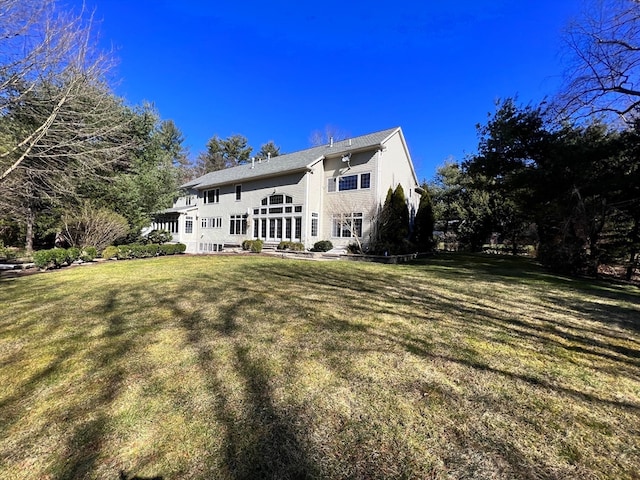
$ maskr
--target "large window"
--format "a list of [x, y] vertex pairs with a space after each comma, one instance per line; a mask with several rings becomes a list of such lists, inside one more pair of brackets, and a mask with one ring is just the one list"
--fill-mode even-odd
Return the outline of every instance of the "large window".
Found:
[[358, 212], [342, 214], [334, 214], [332, 220], [332, 236], [337, 238], [360, 237], [362, 236], [362, 226], [363, 214]]
[[339, 191], [352, 190], [357, 189], [358, 179], [358, 175], [350, 175], [344, 176], [339, 178], [338, 187], [339, 185]]
[[203, 193], [204, 203], [206, 204], [215, 203], [219, 203], [219, 197], [220, 193], [218, 188], [214, 189], [206, 190]]
[[338, 177], [332, 177], [327, 180], [327, 192], [346, 191], [360, 189], [369, 189], [371, 184], [371, 175], [368, 171], [367, 173], [347, 175]]
[[186, 217], [185, 226], [185, 232], [186, 234], [190, 234], [193, 233], [193, 218], [192, 216], [188, 216]]
[[222, 227], [222, 217], [203, 217], [201, 220], [201, 226], [203, 229], [220, 228]]
[[247, 230], [247, 222], [246, 215], [230, 215], [230, 234], [235, 235], [245, 235]]
[[313, 237], [317, 237], [318, 235], [318, 217], [319, 217], [318, 213], [312, 213], [311, 226], [311, 236]]

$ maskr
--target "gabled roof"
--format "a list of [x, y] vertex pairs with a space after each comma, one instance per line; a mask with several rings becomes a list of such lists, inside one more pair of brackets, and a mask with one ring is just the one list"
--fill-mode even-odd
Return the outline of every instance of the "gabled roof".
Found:
[[291, 153], [273, 157], [269, 160], [264, 159], [260, 162], [250, 163], [222, 170], [211, 172], [184, 184], [181, 188], [194, 188], [198, 189], [239, 182], [264, 177], [275, 176], [287, 173], [307, 170], [315, 163], [325, 158], [337, 156], [350, 152], [371, 149], [380, 146], [401, 127], [396, 127], [390, 129], [336, 142], [331, 146], [327, 144]]

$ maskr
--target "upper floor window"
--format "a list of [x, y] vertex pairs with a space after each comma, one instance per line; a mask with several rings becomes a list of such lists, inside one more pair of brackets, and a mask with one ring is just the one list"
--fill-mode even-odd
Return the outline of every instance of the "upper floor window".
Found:
[[349, 175], [345, 176], [339, 178], [338, 187], [339, 185], [339, 191], [352, 190], [357, 189], [358, 183], [358, 175]]
[[283, 204], [284, 202], [284, 196], [280, 194], [281, 195], [273, 195], [269, 197], [269, 203], [270, 205]]
[[370, 173], [362, 173], [360, 176], [360, 188], [362, 189], [366, 189], [370, 188]]
[[185, 205], [188, 206], [192, 205], [192, 196], [188, 195], [190, 196], [185, 197]]
[[241, 185], [236, 185], [235, 188], [235, 195], [236, 201], [240, 201], [241, 199], [241, 195], [242, 189]]
[[204, 202], [205, 204], [214, 203], [219, 203], [219, 199], [220, 193], [219, 188], [214, 189], [206, 190], [203, 193]]
[[328, 179], [327, 188], [328, 192], [344, 191], [360, 189], [370, 189], [371, 175], [368, 171], [367, 173], [347, 175], [338, 177], [333, 177]]

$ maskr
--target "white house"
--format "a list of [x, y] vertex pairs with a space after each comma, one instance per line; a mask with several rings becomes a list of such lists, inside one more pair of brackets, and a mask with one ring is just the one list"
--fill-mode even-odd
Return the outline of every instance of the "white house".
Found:
[[268, 243], [277, 243], [283, 240], [301, 242], [309, 249], [319, 240], [329, 240], [339, 248], [354, 242], [352, 235], [358, 235], [360, 242], [366, 245], [375, 227], [375, 218], [385, 200], [389, 188], [395, 189], [399, 183], [403, 187], [412, 219], [418, 207], [421, 191], [402, 130], [398, 127], [266, 159], [206, 174], [183, 185], [186, 194], [178, 199], [173, 208], [160, 212], [151, 227], [171, 231], [174, 240], [186, 244], [189, 253], [204, 253], [220, 251], [229, 246], [236, 246], [246, 239], [262, 239]]

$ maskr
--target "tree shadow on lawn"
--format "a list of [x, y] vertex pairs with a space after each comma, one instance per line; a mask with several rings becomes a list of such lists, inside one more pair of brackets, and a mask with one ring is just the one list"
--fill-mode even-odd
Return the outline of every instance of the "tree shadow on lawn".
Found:
[[[458, 298], [438, 298], [428, 294], [428, 286], [417, 287], [410, 282], [389, 289], [389, 283], [400, 279], [405, 272], [389, 271], [391, 278], [372, 277], [370, 271], [353, 268], [345, 277], [345, 271], [311, 264], [291, 268], [291, 264], [285, 261], [257, 265], [252, 272], [253, 279], [228, 291], [223, 288], [218, 291], [218, 299], [237, 296], [235, 289], [240, 288], [242, 300], [233, 301], [220, 308], [218, 323], [221, 334], [231, 337], [250, 327], [243, 319], [246, 305], [268, 314], [270, 307], [260, 286], [261, 279], [272, 279], [283, 288], [279, 298], [285, 297], [292, 318], [305, 319], [316, 328], [319, 335], [325, 334], [332, 339], [321, 344], [326, 356], [325, 363], [344, 379], [353, 380], [355, 374], [339, 357], [376, 352], [399, 345], [407, 352], [427, 359], [454, 363], [479, 371], [506, 377], [533, 387], [551, 391], [578, 401], [637, 411], [640, 407], [634, 403], [606, 398], [565, 385], [563, 380], [551, 381], [540, 376], [514, 372], [490, 366], [472, 349], [458, 348], [454, 356], [434, 352], [434, 338], [428, 340], [392, 331], [384, 324], [365, 325], [348, 317], [351, 311], [357, 317], [384, 314], [392, 315], [409, 306], [418, 312], [437, 311], [448, 315], [463, 316], [468, 327], [477, 330], [481, 337], [487, 327], [511, 330], [517, 335], [543, 345], [607, 359], [621, 366], [627, 363], [629, 373], [637, 372], [637, 350], [593, 339], [585, 335], [572, 333], [575, 326], [554, 321], [537, 323], [515, 318], [506, 303], [503, 310], [492, 311], [474, 307], [472, 298], [467, 298], [469, 306], [463, 306]], [[226, 465], [235, 478], [246, 478], [267, 472], [285, 476], [295, 472], [296, 476], [317, 470], [304, 451], [304, 435], [291, 425], [296, 423], [288, 411], [286, 421], [272, 401], [269, 380], [270, 374], [258, 359], [252, 359], [250, 347], [241, 342], [234, 345], [236, 369], [245, 379], [249, 409], [248, 419], [239, 420], [222, 398], [217, 408], [228, 431]], [[189, 322], [187, 313], [173, 307], [176, 314], [183, 322], [194, 345], [198, 345], [206, 330], [211, 328], [211, 319], [200, 318]], [[202, 362], [210, 378], [214, 378], [215, 367], [209, 347], [200, 346]], [[346, 332], [379, 340], [357, 347], [339, 337]], [[326, 295], [336, 298], [336, 310], [331, 314], [318, 310], [326, 307], [326, 302], [312, 298]], [[434, 317], [427, 313], [417, 313], [411, 320], [417, 322], [431, 321]], [[591, 311], [586, 317], [593, 322], [603, 323], [598, 312]], [[633, 308], [620, 307], [620, 316], [633, 315]], [[224, 391], [224, 386], [213, 382], [210, 387], [212, 392]], [[305, 285], [301, 298], [295, 295], [296, 285]], [[254, 448], [248, 447], [241, 439], [252, 436]], [[291, 363], [296, 361], [296, 353], [291, 351]], [[279, 446], [274, 452], [272, 444], [277, 440]], [[274, 457], [281, 459], [279, 464], [272, 464]], [[263, 451], [273, 451], [274, 455], [264, 455]], [[556, 325], [568, 331], [559, 333]], [[382, 303], [396, 307], [381, 307]]]
[[[198, 311], [188, 312], [173, 298], [164, 299], [163, 305], [170, 308], [187, 333], [188, 342], [197, 352], [200, 367], [204, 373], [209, 392], [216, 402], [211, 408], [226, 432], [224, 455], [222, 467], [228, 477], [236, 479], [277, 478], [301, 479], [318, 477], [317, 467], [307, 454], [303, 432], [296, 427], [295, 411], [284, 412], [274, 404], [270, 381], [272, 377], [261, 358], [252, 358], [251, 349], [245, 345], [239, 334], [240, 329], [250, 328], [250, 325], [239, 325], [238, 320], [242, 318], [242, 312], [249, 303], [258, 309], [264, 302], [263, 291], [234, 286], [230, 297], [238, 298], [238, 287], [242, 293], [239, 299], [224, 303], [218, 310], [218, 319], [205, 318]], [[230, 401], [229, 387], [220, 380], [219, 373], [225, 366], [219, 364], [220, 358], [208, 340], [212, 329], [223, 335], [224, 341], [232, 347], [232, 370], [239, 375], [245, 388], [243, 408], [240, 412]], [[217, 289], [218, 296], [224, 299], [226, 292], [224, 287]], [[215, 465], [211, 465], [211, 474], [215, 473]]]
[[[575, 325], [557, 325], [568, 331], [559, 334], [553, 321], [536, 323], [512, 316], [509, 305], [492, 311], [474, 304], [470, 293], [447, 297], [434, 295], [427, 284], [416, 283], [416, 277], [428, 282], [429, 276], [407, 277], [414, 267], [385, 266], [382, 270], [356, 266], [347, 268], [326, 263], [292, 263], [288, 261], [271, 261], [254, 264], [248, 273], [241, 264], [228, 276], [203, 275], [189, 284], [165, 292], [161, 283], [142, 284], [122, 294], [117, 290], [101, 292], [102, 303], [93, 311], [105, 319], [107, 327], [91, 356], [93, 363], [91, 375], [101, 376], [103, 383], [90, 401], [67, 412], [70, 417], [84, 420], [75, 422], [67, 441], [64, 464], [55, 478], [79, 478], [92, 473], [100, 457], [104, 438], [109, 432], [108, 408], [120, 394], [129, 372], [125, 370], [122, 362], [148, 341], [148, 334], [163, 325], [151, 319], [131, 320], [147, 308], [167, 308], [173, 320], [185, 331], [189, 344], [196, 352], [212, 402], [210, 409], [225, 431], [223, 459], [208, 458], [210, 474], [224, 472], [228, 478], [318, 478], [327, 468], [319, 463], [322, 453], [315, 450], [304, 429], [304, 416], [293, 407], [284, 409], [274, 397], [272, 372], [268, 369], [268, 359], [252, 348], [253, 323], [251, 315], [261, 314], [272, 318], [276, 336], [279, 322], [298, 322], [308, 330], [302, 338], [316, 338], [314, 357], [347, 382], [353, 382], [358, 374], [349, 367], [350, 358], [370, 352], [402, 351], [428, 360], [456, 364], [481, 372], [501, 376], [593, 405], [605, 405], [638, 411], [639, 405], [606, 398], [537, 376], [508, 371], [489, 365], [480, 353], [461, 344], [449, 354], [442, 353], [443, 340], [433, 336], [443, 327], [438, 319], [443, 315], [455, 319], [455, 324], [476, 331], [480, 338], [489, 338], [486, 328], [506, 329], [542, 345], [571, 350], [582, 355], [600, 356], [621, 366], [626, 363], [629, 372], [637, 371], [638, 350], [589, 338], [586, 334], [576, 334]], [[63, 363], [78, 353], [71, 348], [61, 351], [47, 367], [24, 383], [19, 396], [30, 395], [60, 370]], [[241, 408], [231, 403], [230, 385], [226, 385], [218, 373], [222, 367], [231, 369], [241, 380], [243, 400]], [[11, 397], [0, 404], [0, 413], [10, 412], [13, 421], [27, 413], [19, 398]], [[566, 308], [597, 324], [608, 325], [600, 317], [601, 311], [582, 311], [567, 303]], [[526, 460], [510, 455], [514, 472], [539, 471], [540, 466], [526, 465]], [[369, 459], [360, 472], [372, 478], [380, 475], [375, 460]], [[634, 315], [634, 309], [620, 306], [616, 314], [625, 319]], [[287, 346], [290, 363], [294, 365], [301, 353]], [[402, 331], [403, 323], [393, 326], [394, 316], [418, 329]], [[215, 350], [223, 344], [231, 355], [226, 360]], [[335, 308], [327, 312], [327, 298], [334, 298]], [[357, 449], [359, 445], [344, 445], [348, 449]], [[632, 338], [637, 329], [628, 329]], [[610, 334], [603, 330], [600, 334], [607, 338]], [[559, 341], [562, 334], [569, 344]], [[389, 319], [377, 321], [381, 314]]]

